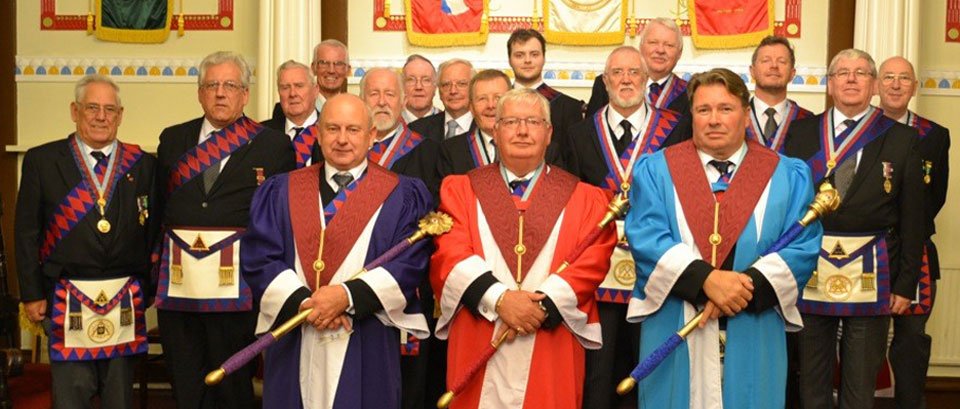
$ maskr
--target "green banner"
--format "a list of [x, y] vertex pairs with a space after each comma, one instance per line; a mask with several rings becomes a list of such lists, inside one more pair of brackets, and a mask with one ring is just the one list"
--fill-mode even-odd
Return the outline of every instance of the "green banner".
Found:
[[97, 21], [96, 36], [99, 40], [134, 43], [163, 43], [169, 35], [172, 16], [173, 0], [96, 0], [96, 17]]

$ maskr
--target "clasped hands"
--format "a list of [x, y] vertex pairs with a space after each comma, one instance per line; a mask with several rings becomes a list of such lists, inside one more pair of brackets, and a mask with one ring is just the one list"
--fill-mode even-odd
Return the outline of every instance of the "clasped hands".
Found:
[[754, 286], [752, 280], [748, 275], [732, 271], [715, 269], [707, 277], [703, 285], [703, 290], [708, 299], [703, 312], [705, 319], [700, 321], [699, 326], [704, 327], [709, 320], [717, 319], [720, 315], [733, 316], [743, 310], [753, 298]]
[[511, 342], [519, 335], [534, 334], [540, 327], [546, 318], [546, 313], [541, 307], [540, 301], [546, 298], [546, 294], [517, 290], [506, 290], [498, 302], [496, 310], [503, 323], [498, 329], [495, 339], [500, 339], [506, 331], [506, 341]]
[[349, 332], [352, 328], [351, 320], [345, 312], [349, 306], [349, 299], [346, 290], [342, 285], [331, 285], [323, 286], [314, 291], [310, 298], [304, 301], [300, 307], [300, 311], [310, 308], [314, 309], [307, 317], [305, 321], [319, 331], [322, 330], [335, 330], [342, 327]]

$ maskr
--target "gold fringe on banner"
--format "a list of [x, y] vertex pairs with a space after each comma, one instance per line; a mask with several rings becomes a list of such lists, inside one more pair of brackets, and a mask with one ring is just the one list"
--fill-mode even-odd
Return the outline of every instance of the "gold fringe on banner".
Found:
[[[164, 26], [162, 28], [149, 30], [129, 29], [121, 29], [101, 26], [97, 28], [96, 33], [97, 38], [104, 41], [108, 41], [130, 43], [162, 43], [168, 38], [172, 19], [173, 0], [167, 0], [167, 12]], [[102, 23], [102, 0], [96, 0], [96, 14]]]
[[436, 34], [415, 32], [413, 26], [411, 8], [411, 0], [404, 0], [406, 28], [408, 42], [412, 45], [428, 47], [441, 47], [456, 46], [477, 45], [484, 44], [487, 39], [489, 31], [489, 0], [483, 0], [483, 11], [479, 31], [475, 32], [455, 33], [440, 33]]
[[705, 35], [698, 32], [697, 23], [696, 8], [695, 4], [690, 4], [688, 11], [692, 41], [695, 47], [701, 49], [729, 49], [753, 47], [760, 43], [761, 40], [774, 32], [774, 0], [767, 0], [767, 29], [762, 31], [730, 35]]
[[178, 37], [183, 37], [185, 33], [185, 23], [183, 7], [183, 0], [179, 0], [179, 6], [178, 27]]
[[627, 0], [622, 0], [621, 5], [620, 22], [618, 31], [601, 33], [597, 32], [578, 32], [556, 31], [551, 29], [550, 12], [550, 0], [543, 0], [542, 8], [543, 20], [543, 34], [547, 43], [570, 45], [588, 46], [597, 45], [619, 45], [623, 44], [625, 37], [627, 5]]

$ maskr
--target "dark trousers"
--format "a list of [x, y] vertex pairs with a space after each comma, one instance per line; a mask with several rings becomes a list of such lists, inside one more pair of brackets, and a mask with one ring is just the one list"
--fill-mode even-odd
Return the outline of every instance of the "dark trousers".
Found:
[[234, 353], [250, 344], [254, 339], [256, 314], [252, 312], [214, 313], [201, 313], [158, 310], [158, 321], [167, 369], [172, 380], [174, 397], [179, 409], [212, 409], [255, 408], [252, 380], [256, 363], [252, 363], [225, 377], [219, 385], [209, 387], [204, 384], [204, 378], [208, 372], [217, 368]]
[[807, 314], [802, 314], [804, 329], [799, 332], [800, 372], [800, 394], [804, 409], [833, 409], [833, 381], [835, 369], [838, 334], [838, 326], [842, 323], [842, 335], [839, 342], [840, 360], [839, 409], [860, 409], [873, 407], [876, 378], [886, 352], [888, 328], [889, 328], [890, 316], [862, 317], [837, 317]]
[[133, 356], [88, 361], [77, 361], [51, 362], [53, 408], [58, 409], [93, 409], [91, 399], [99, 394], [101, 409], [124, 409], [131, 408], [133, 403], [132, 377], [133, 363], [139, 357]]
[[800, 397], [799, 382], [800, 375], [799, 348], [799, 335], [793, 331], [786, 333], [787, 359], [787, 377], [785, 407], [787, 409], [799, 409], [803, 407]]
[[616, 392], [616, 386], [623, 378], [627, 377], [634, 366], [638, 363], [640, 327], [640, 323], [630, 323], [626, 321], [627, 304], [597, 302], [602, 333], [603, 347], [598, 350], [585, 350], [585, 383], [583, 393], [583, 408], [597, 409], [618, 408], [624, 405], [636, 407], [637, 394], [633, 392], [621, 397]]
[[[898, 409], [926, 409], [925, 386], [931, 351], [932, 338], [924, 330], [930, 314], [919, 315], [893, 316], [894, 335], [890, 347], [889, 358], [895, 381], [895, 404]], [[935, 300], [936, 288], [936, 281], [932, 280], [932, 293]]]

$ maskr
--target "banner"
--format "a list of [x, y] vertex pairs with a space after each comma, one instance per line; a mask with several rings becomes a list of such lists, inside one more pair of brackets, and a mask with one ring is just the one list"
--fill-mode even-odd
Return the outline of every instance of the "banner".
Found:
[[98, 39], [106, 41], [133, 43], [162, 43], [169, 37], [172, 16], [173, 0], [97, 0], [95, 9], [96, 19], [98, 23], [95, 32]]
[[489, 0], [404, 0], [406, 12], [406, 29], [408, 41], [413, 45], [432, 47], [440, 47], [485, 44], [489, 30], [488, 24], [489, 14]]
[[558, 44], [577, 45], [618, 45], [623, 44], [625, 36], [627, 2], [623, 0], [543, 0], [544, 36], [547, 42]]
[[758, 44], [765, 37], [774, 33], [774, 0], [690, 0], [692, 4], [688, 9], [692, 40], [695, 47], [705, 49], [723, 49], [752, 47]]

